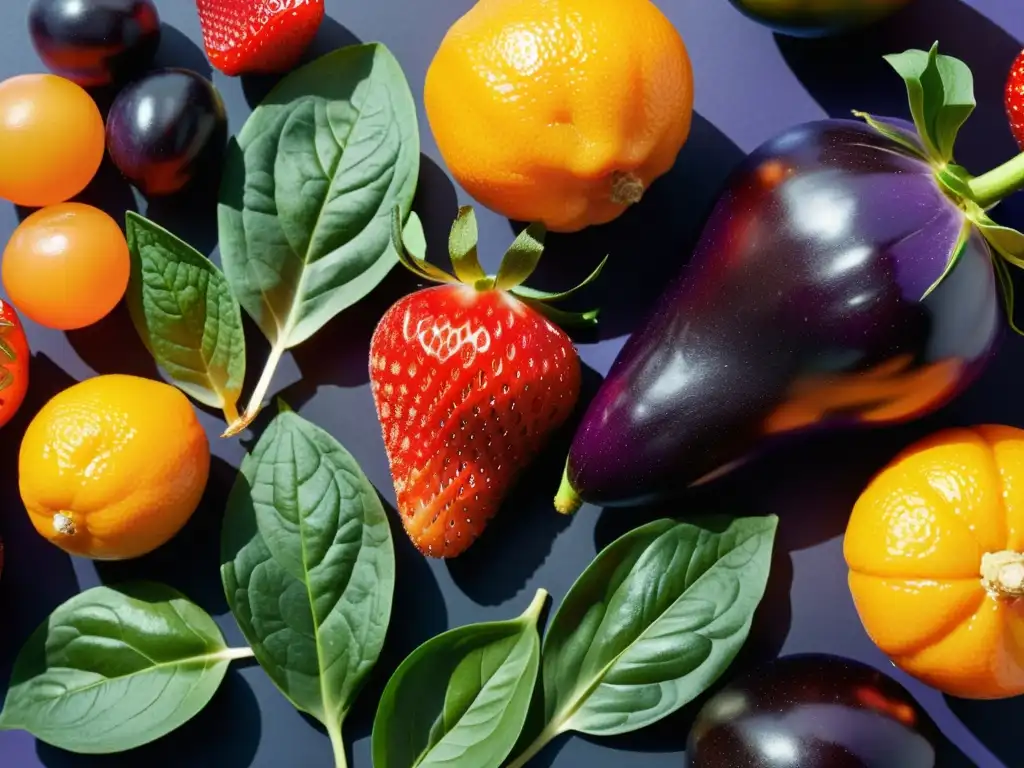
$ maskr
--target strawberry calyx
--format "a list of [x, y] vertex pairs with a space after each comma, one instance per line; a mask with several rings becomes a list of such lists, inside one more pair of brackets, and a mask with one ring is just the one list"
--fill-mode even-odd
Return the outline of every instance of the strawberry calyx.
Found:
[[[0, 392], [13, 384], [14, 380], [14, 376], [7, 364], [13, 363], [17, 361], [17, 354], [13, 348], [5, 338], [15, 326], [14, 323], [0, 316]], [[0, 301], [0, 310], [4, 304]]]
[[546, 229], [542, 223], [531, 224], [520, 233], [505, 253], [496, 274], [488, 275], [480, 264], [478, 254], [478, 228], [475, 213], [471, 206], [462, 206], [449, 235], [449, 253], [454, 275], [426, 261], [426, 246], [421, 221], [412, 213], [403, 229], [400, 209], [396, 206], [392, 213], [392, 242], [402, 265], [421, 278], [435, 283], [468, 285], [481, 292], [494, 290], [508, 293], [562, 327], [591, 327], [597, 324], [599, 309], [580, 312], [565, 311], [551, 305], [572, 297], [599, 277], [608, 259], [607, 255], [582, 282], [567, 291], [552, 292], [531, 288], [523, 284], [534, 272], [543, 253]]

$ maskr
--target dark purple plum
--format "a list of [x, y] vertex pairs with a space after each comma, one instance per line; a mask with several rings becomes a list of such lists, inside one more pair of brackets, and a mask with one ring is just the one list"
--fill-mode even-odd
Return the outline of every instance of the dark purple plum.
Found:
[[[724, 472], [782, 440], [821, 429], [899, 423], [936, 410], [966, 388], [990, 359], [1004, 326], [989, 244], [974, 230], [965, 243], [959, 262], [933, 292], [922, 298], [941, 275], [967, 221], [963, 213], [939, 185], [932, 167], [901, 144], [857, 120], [828, 120], [796, 126], [758, 148], [734, 173], [711, 214], [692, 259], [623, 348], [577, 430], [556, 504], [563, 511], [573, 511], [581, 500], [605, 506], [636, 504], [671, 496]], [[909, 124], [889, 120], [889, 124], [911, 134]]]
[[147, 196], [161, 196], [181, 191], [204, 170], [218, 166], [227, 139], [227, 124], [225, 108], [219, 93], [209, 80], [191, 71], [182, 69], [166, 69], [148, 75], [124, 88], [113, 103], [106, 124], [107, 149], [115, 165], [129, 181]]
[[781, 657], [728, 684], [709, 699], [700, 710], [687, 740], [688, 768], [934, 768], [946, 744], [921, 707], [902, 685], [869, 665], [824, 653]]
[[29, 11], [29, 28], [34, 47], [43, 61], [52, 71], [85, 87], [96, 87], [125, 82], [143, 72], [152, 62], [160, 42], [160, 19], [152, 0], [32, 0]]

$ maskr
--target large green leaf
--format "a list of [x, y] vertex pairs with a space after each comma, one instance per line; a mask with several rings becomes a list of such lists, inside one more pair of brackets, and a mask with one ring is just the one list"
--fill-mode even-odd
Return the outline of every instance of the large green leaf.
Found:
[[628, 533], [604, 549], [573, 585], [552, 621], [543, 645], [543, 728], [510, 765], [514, 768], [522, 767], [554, 737], [570, 730], [598, 736], [631, 732], [662, 719], [703, 693], [727, 668], [747, 638], [754, 613], [766, 589], [777, 518], [768, 516], [732, 520], [709, 519], [706, 527], [669, 520], [658, 520]]
[[415, 104], [400, 66], [385, 46], [375, 43], [341, 48], [287, 75], [256, 108], [229, 149], [223, 176], [219, 209], [220, 248], [226, 276], [240, 302], [276, 348], [290, 348], [307, 339], [333, 317], [369, 293], [398, 261], [390, 242], [391, 210], [397, 204], [404, 219], [410, 210], [419, 170], [419, 140]]
[[371, 736], [374, 768], [498, 768], [513, 748], [525, 722], [538, 672], [540, 651], [537, 620], [548, 595], [541, 589], [525, 613], [516, 620], [469, 625], [451, 630], [424, 643], [401, 664], [387, 685], [378, 708]]
[[248, 649], [227, 649], [219, 628], [206, 613], [168, 586], [146, 582], [116, 587], [98, 587], [82, 592], [58, 607], [27, 641], [16, 660], [0, 721], [0, 728], [27, 730], [43, 741], [66, 750], [81, 753], [111, 753], [135, 748], [165, 735], [189, 720], [207, 704], [221, 683], [232, 659], [250, 655]]
[[223, 275], [210, 260], [168, 231], [134, 212], [127, 212], [126, 232], [132, 263], [127, 302], [133, 322], [145, 346], [178, 387], [201, 403], [233, 413], [244, 382], [246, 358], [240, 308]]
[[283, 411], [271, 422], [250, 455], [246, 457], [229, 500], [222, 539], [222, 576], [229, 605], [262, 668], [296, 707], [324, 723], [342, 760], [341, 728], [348, 711], [381, 651], [390, 617], [395, 577], [394, 551], [389, 524], [378, 496], [351, 455], [324, 431], [290, 411]]

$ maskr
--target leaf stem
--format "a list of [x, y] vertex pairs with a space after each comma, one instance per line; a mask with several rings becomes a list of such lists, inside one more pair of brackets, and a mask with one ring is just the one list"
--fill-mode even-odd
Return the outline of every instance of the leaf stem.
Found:
[[555, 738], [562, 733], [561, 726], [556, 726], [552, 723], [548, 723], [532, 743], [513, 761], [506, 766], [506, 768], [523, 768], [531, 759], [537, 755]]
[[989, 208], [1010, 195], [1024, 188], [1024, 152], [990, 171], [968, 180], [968, 186], [976, 203], [984, 209]]
[[226, 422], [230, 425], [239, 420], [239, 414], [237, 408], [237, 404], [234, 402], [225, 402], [222, 409]]
[[286, 348], [283, 343], [279, 342], [272, 346], [266, 363], [260, 378], [257, 382], [244, 413], [240, 417], [230, 421], [227, 429], [221, 437], [231, 437], [237, 435], [247, 428], [261, 411], [275, 373]]
[[333, 725], [328, 725], [327, 728], [335, 758], [335, 764], [336, 768], [347, 768], [347, 763], [346, 750], [342, 734], [341, 723]]
[[254, 657], [254, 652], [252, 648], [244, 645], [243, 647], [229, 648], [224, 651], [220, 654], [221, 658], [229, 661], [240, 660]]

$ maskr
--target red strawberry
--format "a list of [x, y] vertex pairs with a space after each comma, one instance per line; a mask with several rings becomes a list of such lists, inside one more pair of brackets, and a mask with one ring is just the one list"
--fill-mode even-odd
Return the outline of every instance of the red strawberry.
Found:
[[541, 312], [567, 320], [595, 321], [596, 313], [573, 316], [549, 308], [544, 304], [571, 294], [548, 294], [519, 287], [537, 264], [544, 230], [536, 224], [522, 233], [507, 254], [496, 277], [486, 277], [476, 258], [476, 225], [471, 208], [462, 208], [451, 234], [452, 259], [458, 279], [405, 252], [397, 212], [394, 220], [395, 244], [404, 264], [421, 277], [446, 284], [423, 289], [396, 302], [382, 318], [371, 341], [370, 364], [371, 385], [389, 459], [401, 519], [408, 535], [424, 556], [453, 557], [463, 553], [482, 532], [525, 467], [573, 410], [580, 392], [580, 361], [569, 337]]
[[212, 65], [225, 74], [231, 76], [247, 73], [281, 73], [293, 67], [313, 39], [324, 16], [324, 0], [196, 0], [206, 51]]
[[1024, 152], [1024, 51], [1022, 51], [1015, 60], [1009, 74], [1005, 90], [1005, 105], [1010, 124], [1011, 130], [1020, 148]]

